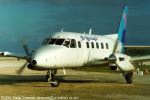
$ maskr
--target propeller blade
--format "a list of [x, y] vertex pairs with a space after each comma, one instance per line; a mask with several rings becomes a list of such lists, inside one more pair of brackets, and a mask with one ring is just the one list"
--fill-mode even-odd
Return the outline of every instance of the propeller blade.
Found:
[[115, 44], [113, 50], [113, 55], [115, 53], [118, 45], [118, 38], [115, 42]]
[[26, 64], [23, 64], [21, 68], [16, 71], [17, 74], [21, 74], [22, 72], [25, 68], [28, 62], [24, 63]]
[[116, 54], [111, 54], [109, 57], [109, 61], [114, 62], [115, 63], [117, 59], [115, 55]]
[[23, 41], [22, 40], [22, 45], [27, 56], [30, 56], [29, 50], [27, 44]]
[[28, 48], [26, 44], [24, 44], [23, 47], [27, 56], [31, 56], [30, 55]]

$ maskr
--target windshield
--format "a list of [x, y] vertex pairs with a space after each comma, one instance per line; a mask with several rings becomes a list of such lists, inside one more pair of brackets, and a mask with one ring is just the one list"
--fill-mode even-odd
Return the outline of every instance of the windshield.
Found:
[[51, 38], [48, 43], [49, 44], [62, 45], [65, 39], [53, 38]]
[[56, 42], [56, 38], [52, 38], [50, 39], [48, 44], [54, 44]]
[[65, 39], [57, 39], [55, 43], [55, 45], [62, 45]]
[[44, 40], [42, 44], [43, 45], [48, 45], [46, 44], [55, 45], [53, 44], [58, 45], [62, 45], [63, 43], [63, 46], [69, 47], [70, 45], [70, 41], [71, 43], [70, 39], [58, 38], [48, 38]]

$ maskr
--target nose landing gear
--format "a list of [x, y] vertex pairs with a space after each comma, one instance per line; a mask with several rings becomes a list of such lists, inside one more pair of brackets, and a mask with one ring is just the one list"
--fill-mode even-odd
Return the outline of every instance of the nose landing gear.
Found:
[[58, 79], [57, 80], [55, 76], [57, 73], [57, 69], [52, 69], [54, 70], [49, 70], [47, 71], [46, 80], [47, 78], [49, 85], [50, 83], [52, 87], [58, 87], [60, 83]]

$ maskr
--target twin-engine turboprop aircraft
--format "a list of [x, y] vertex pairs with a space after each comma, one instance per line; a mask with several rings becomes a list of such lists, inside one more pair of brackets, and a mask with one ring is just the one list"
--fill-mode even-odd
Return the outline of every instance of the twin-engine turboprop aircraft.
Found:
[[6, 55], [5, 56], [9, 55], [7, 56], [12, 55], [13, 55], [13, 53], [6, 51], [4, 52], [0, 52], [0, 55], [2, 56]]
[[28, 50], [27, 45], [23, 45], [24, 48], [27, 55], [24, 57], [20, 57], [13, 54], [14, 55], [9, 55], [9, 56], [26, 59], [27, 62], [16, 72], [21, 73], [24, 68], [25, 68], [26, 64], [28, 68], [32, 70], [48, 70], [46, 77], [47, 77], [48, 81], [51, 85], [51, 86], [56, 87], [59, 85], [59, 81], [55, 76], [57, 72], [57, 69], [70, 68], [88, 66], [92, 66], [104, 64], [109, 64], [111, 69], [116, 70], [118, 67], [125, 77], [126, 83], [130, 84], [132, 83], [132, 79], [133, 73], [135, 69], [133, 64], [138, 61], [141, 61], [139, 62], [150, 60], [150, 57], [145, 57], [133, 58], [123, 53], [124, 49], [124, 45], [126, 29], [127, 18], [128, 8], [127, 6], [124, 6], [118, 31], [118, 33], [116, 34], [104, 35], [95, 35], [91, 34], [91, 30], [90, 29], [89, 34], [78, 33], [72, 32], [62, 32], [64, 31], [54, 33], [53, 35], [45, 39], [41, 47], [37, 49], [31, 54]]

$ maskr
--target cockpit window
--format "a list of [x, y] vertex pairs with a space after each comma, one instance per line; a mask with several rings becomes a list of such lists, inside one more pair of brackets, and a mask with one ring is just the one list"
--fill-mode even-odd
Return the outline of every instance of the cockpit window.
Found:
[[[48, 40], [47, 39], [48, 43], [49, 44], [62, 45], [65, 39], [53, 38], [52, 38]], [[46, 40], [44, 41], [46, 42]]]
[[55, 43], [57, 39], [56, 38], [52, 38], [50, 39], [48, 44], [54, 44]]
[[76, 48], [76, 40], [75, 39], [71, 39], [70, 49], [71, 48]]
[[66, 39], [64, 43], [62, 44], [65, 46], [69, 48], [70, 43], [70, 39]]
[[62, 45], [65, 39], [57, 39], [55, 43], [55, 45]]
[[43, 45], [48, 45], [46, 44], [55, 45], [61, 45], [65, 46], [69, 48], [76, 48], [77, 44], [76, 45], [76, 40], [74, 39], [70, 39], [66, 38], [68, 39], [60, 38], [48, 38], [44, 40], [42, 44]]

